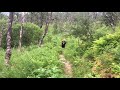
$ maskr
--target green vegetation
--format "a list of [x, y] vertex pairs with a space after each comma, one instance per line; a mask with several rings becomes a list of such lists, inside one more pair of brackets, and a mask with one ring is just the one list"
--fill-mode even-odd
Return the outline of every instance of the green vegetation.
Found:
[[[28, 46], [32, 44], [38, 44], [39, 39], [40, 37], [38, 36], [41, 36], [42, 32], [40, 31], [42, 31], [39, 26], [36, 25], [32, 23], [28, 22], [29, 23], [25, 23], [23, 26], [23, 31], [24, 29], [23, 34], [22, 39], [23, 37], [22, 41], [22, 45], [24, 46]], [[13, 25], [12, 29], [13, 27], [12, 35], [12, 47], [18, 47], [19, 41], [18, 43], [19, 39], [19, 31], [21, 28], [21, 24], [19, 23], [17, 24], [13, 24]], [[2, 43], [3, 44], [2, 47], [5, 48], [6, 48], [6, 32], [8, 31], [4, 31]]]
[[[112, 20], [110, 15], [114, 16], [114, 18], [120, 17], [118, 12], [117, 14], [112, 13], [105, 13], [101, 16], [98, 15], [96, 19], [90, 17], [87, 12], [83, 12], [82, 14], [77, 13], [73, 13], [73, 14], [69, 12], [69, 16], [67, 13], [53, 13], [53, 16], [55, 20], [50, 22], [48, 28], [48, 30], [43, 40], [43, 44], [39, 48], [39, 41], [45, 31], [46, 25], [45, 19], [48, 15], [45, 13], [39, 13], [35, 12], [37, 13], [29, 13], [29, 15], [26, 14], [26, 22], [23, 24], [23, 28], [22, 47], [20, 51], [18, 47], [19, 45], [19, 33], [21, 28], [21, 24], [16, 19], [14, 22], [12, 28], [12, 44], [11, 42], [12, 48], [12, 53], [9, 66], [5, 66], [4, 62], [5, 58], [6, 48], [6, 41], [7, 23], [6, 19], [7, 17], [3, 19], [0, 19], [0, 31], [2, 31], [2, 44], [0, 48], [0, 78], [69, 78], [65, 74], [64, 68], [65, 69], [63, 62], [62, 64], [60, 60], [60, 55], [63, 55], [68, 62], [72, 65], [72, 68], [73, 78], [120, 78], [120, 22], [115, 19], [117, 21], [110, 21], [110, 19]], [[64, 38], [67, 42], [65, 48], [61, 48], [61, 43]], [[40, 22], [36, 21], [39, 15], [43, 16], [43, 22]], [[32, 21], [28, 18], [32, 17], [34, 14], [37, 16], [33, 16]], [[39, 23], [43, 26], [40, 29]], [[109, 18], [104, 16], [108, 14]], [[4, 26], [5, 30], [2, 30]]]
[[[41, 48], [38, 48], [38, 46], [32, 46], [25, 48], [24, 46], [22, 49], [23, 51], [22, 52], [18, 52], [17, 49], [13, 49], [13, 51], [11, 59], [10, 67], [6, 67], [3, 62], [5, 61], [3, 61], [4, 59], [4, 55], [5, 51], [4, 50], [0, 51], [1, 55], [0, 56], [1, 63], [2, 63], [4, 64], [0, 64], [0, 77], [7, 78], [15, 78], [13, 77], [18, 78], [53, 78], [64, 77], [63, 72], [61, 68], [62, 68], [62, 66], [59, 60], [58, 55], [58, 54], [54, 48], [49, 46], [49, 43], [47, 47], [47, 45]], [[47, 51], [46, 53], [43, 51]], [[51, 50], [52, 48], [52, 52]]]

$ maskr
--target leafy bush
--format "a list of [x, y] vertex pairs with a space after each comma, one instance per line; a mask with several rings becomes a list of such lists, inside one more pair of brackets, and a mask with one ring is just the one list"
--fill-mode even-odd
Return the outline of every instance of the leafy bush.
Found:
[[[6, 43], [3, 43], [3, 38], [7, 30], [7, 24], [8, 26], [7, 20], [3, 19], [0, 19], [0, 33], [2, 33], [2, 37], [1, 36], [0, 38], [2, 38], [2, 43], [2, 47], [6, 45]], [[6, 40], [6, 39], [5, 38], [5, 40]]]
[[[33, 78], [31, 77], [38, 78], [51, 78], [60, 77], [64, 77], [63, 72], [61, 69], [61, 67], [62, 67], [60, 62], [58, 58], [58, 54], [55, 49], [51, 48], [49, 48], [49, 43], [47, 47], [47, 45], [41, 48], [39, 48], [36, 46], [30, 47], [26, 48], [24, 52], [19, 52], [15, 49], [12, 50], [11, 64], [11, 67], [9, 68], [5, 67], [4, 65], [0, 64], [0, 77], [5, 78]], [[4, 51], [2, 51], [2, 56], [0, 57], [0, 61], [3, 63], [4, 57]], [[27, 51], [28, 50], [30, 51]]]
[[[24, 23], [23, 25], [23, 29], [22, 44], [23, 46], [27, 46], [31, 44], [38, 44], [38, 42], [40, 38], [41, 35], [41, 31], [40, 27], [32, 23]], [[19, 43], [19, 32], [21, 28], [21, 26], [18, 22], [18, 24], [13, 24], [12, 30], [13, 28], [12, 33], [12, 47], [17, 47]], [[6, 32], [3, 37], [3, 42], [5, 45], [3, 45], [3, 49], [4, 48], [6, 47], [5, 41], [6, 43]]]
[[100, 54], [106, 51], [110, 51], [111, 48], [113, 48], [117, 47], [118, 43], [119, 45], [120, 38], [120, 34], [118, 31], [117, 33], [111, 34], [109, 34], [100, 38], [100, 39], [93, 42], [93, 44], [92, 48], [96, 54]]
[[78, 51], [77, 53], [78, 44], [78, 40], [71, 36], [72, 37], [67, 38], [66, 41], [67, 41], [66, 48], [64, 50], [65, 57], [69, 59], [73, 59], [75, 57], [80, 53]]
[[106, 25], [98, 23], [94, 23], [96, 24], [93, 24], [92, 28], [94, 32], [93, 37], [95, 40], [99, 39], [99, 38], [104, 36], [108, 34], [109, 32], [110, 34], [112, 30], [111, 29], [111, 28], [106, 26]]
[[4, 19], [0, 19], [0, 31], [3, 31], [7, 29], [7, 20]]
[[83, 59], [81, 59], [78, 57], [75, 58], [69, 61], [73, 64], [72, 65], [74, 76], [74, 77], [81, 78], [83, 78], [88, 74], [92, 72], [91, 70], [92, 66], [93, 66], [91, 62]]
[[115, 62], [119, 64], [120, 62], [120, 43], [114, 50], [113, 48], [114, 60]]
[[83, 57], [89, 60], [94, 60], [94, 52], [90, 49], [89, 49], [85, 51]]
[[120, 75], [120, 64], [113, 63], [111, 64], [112, 72], [112, 73]]

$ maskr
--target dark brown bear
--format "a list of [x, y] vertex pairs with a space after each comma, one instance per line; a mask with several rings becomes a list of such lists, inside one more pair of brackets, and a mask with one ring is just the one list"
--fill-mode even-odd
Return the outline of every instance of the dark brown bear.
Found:
[[67, 41], [62, 41], [62, 48], [65, 48], [66, 42]]

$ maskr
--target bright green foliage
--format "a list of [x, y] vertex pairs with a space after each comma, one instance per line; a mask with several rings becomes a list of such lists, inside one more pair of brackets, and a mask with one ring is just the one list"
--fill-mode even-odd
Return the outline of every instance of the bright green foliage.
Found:
[[115, 28], [115, 30], [116, 32], [120, 32], [120, 21]]
[[114, 73], [118, 75], [119, 75], [118, 78], [120, 78], [120, 68], [120, 64], [118, 64], [112, 63], [111, 67], [112, 69], [112, 73]]
[[114, 51], [112, 51], [114, 55], [114, 59], [119, 65], [120, 61], [120, 44], [114, 49], [112, 50]]
[[2, 19], [0, 19], [0, 32], [2, 32], [2, 47], [6, 45], [6, 43], [3, 43], [3, 37], [5, 37], [5, 34], [7, 30], [7, 24], [8, 26], [7, 21], [8, 20]]
[[94, 41], [92, 49], [95, 50], [95, 53], [98, 54], [105, 52], [103, 51], [108, 51], [109, 52], [111, 48], [114, 48], [119, 44], [120, 40], [120, 33], [116, 33], [112, 34], [109, 34], [100, 38], [99, 40]]
[[69, 59], [72, 59], [78, 55], [77, 48], [79, 47], [78, 43], [78, 39], [76, 39], [72, 36], [70, 36], [70, 37], [66, 39], [66, 43], [67, 42], [65, 50], [63, 48], [65, 56]]
[[0, 31], [1, 31], [4, 30], [2, 31], [6, 30], [7, 26], [7, 20], [3, 19], [0, 19]]
[[[11, 66], [12, 67], [8, 68], [0, 64], [1, 65], [0, 68], [0, 77], [9, 78], [34, 78], [32, 77], [37, 78], [51, 78], [64, 77], [63, 75], [63, 71], [59, 68], [61, 68], [61, 66], [58, 56], [57, 52], [53, 48], [49, 48], [49, 43], [48, 46], [42, 47], [43, 48], [39, 48], [36, 46], [31, 47], [28, 49], [29, 48], [24, 49], [24, 51], [20, 53], [14, 49], [12, 54], [13, 54], [11, 58]], [[3, 60], [4, 56], [3, 58], [4, 51], [0, 51], [2, 52], [2, 56], [0, 57], [0, 61], [3, 62], [4, 58]]]
[[87, 74], [92, 73], [91, 69], [92, 67], [92, 63], [83, 59], [79, 59], [79, 57], [74, 58], [76, 57], [73, 58], [75, 59], [70, 60], [72, 64], [73, 72], [74, 73], [74, 77], [81, 78], [87, 77], [86, 76]]
[[[120, 74], [119, 69], [120, 57], [119, 53], [120, 55], [120, 43], [119, 45], [120, 39], [120, 33], [118, 32], [117, 32], [113, 34], [109, 34], [98, 39], [99, 40], [94, 41], [92, 47], [87, 50], [84, 55], [84, 57], [88, 59], [88, 60], [92, 60], [94, 61], [99, 60], [101, 61], [101, 65], [102, 65], [99, 70], [96, 71], [99, 71], [103, 69], [111, 69], [111, 71], [108, 71], [111, 73], [117, 75], [114, 77], [118, 77], [119, 76], [116, 76]], [[112, 64], [113, 63], [115, 64]]]
[[93, 59], [95, 57], [102, 54], [109, 53], [114, 54], [115, 52], [114, 53], [115, 50], [114, 49], [119, 45], [120, 39], [120, 35], [117, 31], [117, 33], [111, 34], [109, 34], [98, 39], [99, 40], [94, 41], [92, 47], [91, 47], [85, 52], [84, 57], [86, 57], [90, 59], [91, 57]]

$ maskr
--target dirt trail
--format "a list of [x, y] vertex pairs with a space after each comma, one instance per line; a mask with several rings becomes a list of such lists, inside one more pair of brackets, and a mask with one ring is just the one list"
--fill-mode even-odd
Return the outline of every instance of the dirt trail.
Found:
[[65, 75], [69, 77], [70, 78], [74, 77], [73, 76], [72, 70], [72, 66], [69, 61], [66, 60], [64, 56], [65, 55], [60, 54], [62, 55], [59, 55], [60, 60], [64, 65], [64, 69]]

